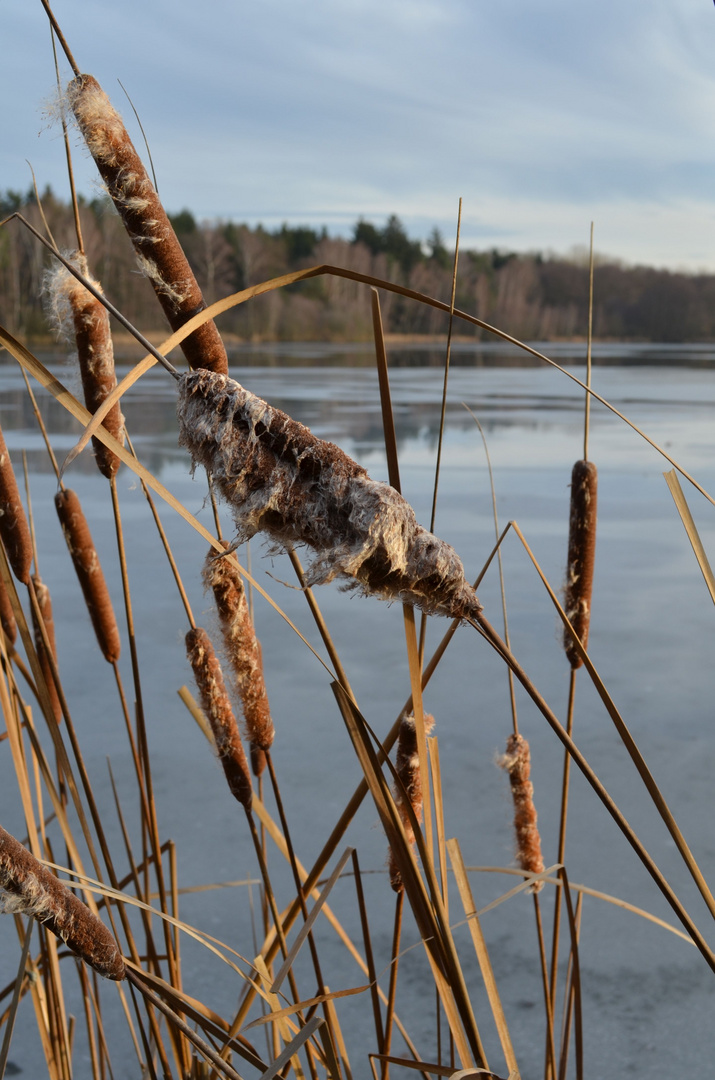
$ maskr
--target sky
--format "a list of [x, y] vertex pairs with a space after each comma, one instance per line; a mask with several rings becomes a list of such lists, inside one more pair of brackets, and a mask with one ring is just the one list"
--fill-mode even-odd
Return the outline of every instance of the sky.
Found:
[[[189, 207], [197, 218], [328, 227], [330, 234], [348, 236], [360, 216], [381, 225], [392, 212], [398, 214], [411, 236], [426, 240], [435, 225], [453, 245], [459, 197], [463, 199], [461, 246], [565, 254], [586, 246], [593, 219], [596, 251], [625, 261], [679, 269], [715, 271], [715, 7], [711, 0], [310, 0], [91, 0], [54, 0], [53, 9], [81, 70], [95, 75], [123, 115], [138, 147], [142, 138], [119, 79], [140, 115], [150, 145], [162, 199], [170, 213]], [[67, 191], [61, 129], [47, 119], [57, 95], [48, 23], [40, 0], [0, 0], [2, 139], [0, 143], [0, 190], [29, 188], [31, 162], [41, 189], [48, 183], [61, 195]], [[74, 136], [78, 189], [90, 198], [98, 192], [97, 172]], [[61, 67], [64, 82], [72, 75], [63, 57]]]

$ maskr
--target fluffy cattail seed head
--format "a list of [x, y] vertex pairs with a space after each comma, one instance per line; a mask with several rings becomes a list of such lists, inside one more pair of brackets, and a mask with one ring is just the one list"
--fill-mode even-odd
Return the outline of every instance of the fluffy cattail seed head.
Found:
[[250, 812], [252, 804], [252, 788], [248, 766], [239, 731], [226, 690], [222, 672], [209, 637], [201, 627], [190, 629], [186, 636], [187, 656], [192, 667], [199, 692], [203, 709], [211, 726], [218, 755], [230, 789], [235, 798]]
[[[96, 80], [91, 75], [78, 75], [67, 87], [68, 100], [83, 136], [132, 242], [140, 269], [150, 281], [172, 329], [176, 330], [206, 306], [197, 282], [151, 181], [131, 141], [121, 118]], [[181, 347], [191, 368], [205, 367], [215, 371], [228, 372], [226, 351], [214, 323], [210, 320], [186, 338]]]
[[[597, 503], [597, 468], [591, 461], [580, 460], [575, 463], [572, 472], [569, 537], [565, 605], [566, 613], [584, 647], [587, 647], [589, 630], [596, 541]], [[574, 670], [582, 665], [582, 660], [575, 647], [570, 632], [564, 631], [564, 646], [567, 657]]]
[[231, 503], [240, 541], [263, 530], [279, 549], [290, 543], [306, 544], [318, 554], [305, 577], [307, 585], [322, 584], [339, 576], [351, 586], [384, 599], [409, 601], [427, 612], [462, 618], [476, 618], [482, 608], [465, 578], [461, 560], [450, 546], [417, 524], [413, 509], [393, 487], [370, 479], [364, 470], [333, 443], [316, 438], [308, 429], [260, 399], [229, 378], [201, 370], [180, 377], [178, 412], [181, 444], [189, 449], [195, 464], [206, 466], [222, 495]]
[[265, 765], [265, 752], [270, 750], [274, 737], [274, 729], [264, 680], [261, 650], [251, 618], [241, 575], [228, 558], [217, 556], [212, 548], [207, 556], [203, 574], [205, 586], [213, 591], [223, 637], [225, 654], [231, 668], [238, 697], [241, 703], [246, 735], [251, 747], [251, 758], [255, 775], [260, 775]]
[[[402, 719], [398, 734], [398, 741], [395, 764], [395, 769], [401, 785], [395, 785], [395, 800], [408, 842], [414, 847], [415, 836], [407, 809], [409, 804], [418, 823], [422, 822], [423, 808], [423, 791], [418, 752], [416, 724], [413, 715]], [[402, 878], [391, 848], [389, 854], [389, 871], [391, 886], [395, 892], [400, 892], [403, 887]], [[430, 714], [424, 714], [425, 735], [429, 735], [434, 728], [434, 717]]]
[[1, 903], [4, 913], [31, 915], [58, 937], [74, 952], [102, 976], [117, 981], [123, 980], [126, 974], [124, 962], [116, 941], [104, 924], [52, 873], [10, 834], [0, 826], [0, 888], [3, 892]]
[[[537, 815], [533, 798], [533, 786], [530, 780], [530, 753], [528, 741], [520, 735], [512, 735], [508, 738], [505, 754], [498, 759], [498, 765], [507, 771], [509, 776], [514, 807], [514, 825], [516, 845], [516, 856], [519, 866], [525, 871], [535, 874], [543, 872], [544, 868], [540, 837], [537, 824]], [[537, 892], [543, 888], [543, 882], [538, 882], [530, 887], [530, 891]]]
[[78, 496], [70, 488], [56, 492], [55, 504], [68, 549], [72, 559], [99, 645], [106, 660], [113, 664], [119, 659], [121, 646], [117, 623], [106, 582]]

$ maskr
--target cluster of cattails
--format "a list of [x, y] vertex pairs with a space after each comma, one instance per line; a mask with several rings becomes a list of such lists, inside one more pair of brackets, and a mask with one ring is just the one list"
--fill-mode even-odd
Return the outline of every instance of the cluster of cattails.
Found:
[[126, 974], [124, 962], [116, 941], [104, 924], [53, 874], [10, 834], [0, 827], [0, 888], [3, 892], [2, 909], [7, 913], [31, 915], [58, 937], [76, 954], [102, 976], [117, 981], [124, 979]]
[[224, 650], [232, 672], [237, 696], [240, 701], [245, 725], [245, 733], [250, 745], [251, 762], [254, 774], [260, 776], [265, 766], [265, 753], [270, 751], [274, 737], [274, 729], [264, 679], [261, 650], [251, 617], [241, 575], [228, 558], [218, 555], [212, 548], [207, 556], [203, 575], [205, 586], [212, 589], [216, 604], [224, 643]]
[[237, 724], [226, 688], [220, 665], [206, 631], [199, 627], [194, 627], [186, 634], [186, 645], [187, 655], [194, 674], [204, 712], [210, 724], [219, 758], [231, 792], [247, 811], [251, 810], [253, 794], [248, 764]]
[[[83, 137], [131, 239], [139, 267], [151, 283], [172, 329], [176, 330], [205, 307], [202, 294], [155, 189], [131, 141], [121, 118], [96, 80], [91, 75], [79, 75], [68, 86], [67, 97]], [[205, 367], [227, 373], [228, 367], [225, 349], [214, 323], [209, 321], [189, 336], [181, 346], [191, 367]]]
[[[572, 472], [569, 536], [565, 602], [565, 611], [583, 646], [587, 647], [589, 628], [596, 539], [597, 501], [597, 468], [591, 461], [580, 460], [575, 463]], [[564, 648], [572, 669], [580, 668], [582, 661], [569, 632], [564, 632]]]
[[194, 462], [206, 467], [224, 498], [231, 504], [240, 541], [264, 531], [278, 549], [292, 543], [306, 544], [317, 553], [305, 580], [310, 585], [324, 583], [338, 576], [365, 592], [389, 600], [401, 599], [429, 612], [460, 618], [476, 618], [482, 608], [464, 576], [463, 565], [453, 548], [420, 526], [410, 505], [389, 485], [371, 480], [365, 470], [335, 445], [314, 436], [309, 429], [249, 392], [229, 377], [198, 370], [180, 377], [178, 412], [181, 443], [189, 449]]
[[116, 620], [107, 585], [91, 535], [88, 524], [82, 510], [78, 496], [71, 489], [62, 489], [55, 496], [55, 505], [69, 552], [71, 556], [100, 648], [106, 660], [111, 663], [118, 661], [120, 654], [120, 638]]
[[[522, 870], [535, 874], [543, 873], [544, 865], [533, 795], [533, 785], [530, 779], [530, 753], [528, 741], [519, 734], [512, 734], [508, 739], [505, 754], [498, 759], [498, 764], [508, 772], [514, 807], [514, 824], [517, 861]], [[543, 888], [543, 882], [536, 882], [530, 887], [530, 891], [537, 892]]]
[[[62, 711], [50, 660], [50, 654], [56, 667], [57, 661], [57, 654], [52, 605], [49, 589], [38, 574], [33, 574], [32, 581], [42, 624], [44, 636], [34, 605], [31, 610], [36, 653], [46, 686], [53, 715], [57, 723], [61, 723]], [[49, 645], [49, 651], [45, 644], [45, 636]]]
[[[422, 822], [423, 806], [423, 790], [418, 751], [416, 726], [414, 716], [403, 717], [399, 728], [395, 767], [400, 783], [395, 785], [395, 800], [408, 842], [414, 847], [415, 837], [408, 809], [410, 807], [418, 824]], [[402, 878], [391, 847], [388, 859], [390, 882], [394, 891], [399, 893], [404, 889]], [[434, 719], [432, 715], [424, 714], [425, 735], [429, 735], [434, 727]]]
[[[76, 344], [85, 403], [89, 412], [94, 413], [117, 385], [112, 340], [108, 313], [102, 303], [85, 288], [63, 265], [58, 265], [46, 274], [44, 291], [48, 313], [52, 322], [65, 339]], [[110, 479], [116, 474], [120, 463], [118, 457], [94, 436], [93, 443], [97, 464], [103, 475]], [[104, 428], [121, 444], [124, 439], [124, 420], [118, 402], [109, 411], [103, 421]], [[70, 257], [84, 277], [90, 280], [86, 257], [82, 253], [76, 252]], [[92, 281], [93, 285], [101, 292], [100, 282]]]

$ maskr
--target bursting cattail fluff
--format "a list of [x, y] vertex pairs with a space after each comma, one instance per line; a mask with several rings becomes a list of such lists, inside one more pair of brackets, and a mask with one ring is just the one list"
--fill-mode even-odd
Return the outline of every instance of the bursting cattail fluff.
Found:
[[88, 907], [6, 830], [0, 827], [0, 888], [3, 892], [0, 904], [4, 913], [21, 914], [32, 916], [58, 937], [76, 954], [102, 976], [117, 981], [124, 980], [126, 973], [123, 958], [113, 935]]
[[[597, 468], [591, 461], [580, 460], [575, 463], [572, 472], [568, 555], [565, 602], [565, 611], [584, 647], [587, 648], [590, 620], [592, 590], [595, 556], [597, 511]], [[575, 669], [582, 665], [582, 660], [575, 647], [571, 635], [565, 629], [564, 636], [564, 648], [571, 667]]]
[[[44, 288], [48, 315], [62, 337], [76, 345], [85, 403], [89, 412], [94, 413], [117, 385], [108, 310], [61, 264], [46, 273]], [[118, 470], [121, 461], [99, 438], [92, 437], [96, 461], [101, 473], [110, 480]], [[103, 426], [120, 443], [124, 443], [124, 419], [117, 402], [103, 419]], [[78, 251], [70, 256], [80, 272], [89, 280], [89, 274], [86, 257]], [[95, 287], [101, 291], [100, 283], [91, 279]]]
[[252, 805], [252, 787], [246, 758], [239, 731], [225, 686], [221, 668], [208, 635], [201, 627], [189, 630], [186, 636], [186, 649], [200, 695], [202, 706], [212, 729], [218, 755], [232, 794], [249, 812]]
[[[53, 714], [57, 723], [62, 721], [62, 711], [47, 651], [35, 611], [34, 605], [31, 610], [36, 653], [45, 681]], [[32, 579], [38, 604], [53, 660], [57, 663], [57, 651], [52, 606], [49, 588], [42, 581], [38, 574], [33, 574]]]
[[[176, 330], [206, 306], [196, 280], [154, 187], [131, 141], [121, 118], [96, 80], [91, 75], [79, 75], [68, 85], [67, 96], [83, 137], [131, 239], [139, 267], [151, 283], [172, 329]], [[181, 347], [191, 368], [204, 367], [215, 371], [228, 372], [226, 352], [215, 324], [210, 320], [184, 340]]]
[[460, 618], [476, 618], [482, 608], [465, 578], [462, 563], [453, 548], [417, 524], [413, 509], [392, 486], [371, 480], [364, 469], [333, 444], [313, 436], [310, 430], [249, 392], [231, 378], [199, 370], [180, 376], [178, 412], [181, 444], [188, 448], [195, 464], [204, 465], [233, 510], [239, 540], [248, 539], [260, 530], [266, 532], [278, 549], [292, 543], [308, 544], [317, 554], [306, 576], [307, 585], [326, 583], [339, 576], [364, 592], [390, 600], [399, 599], [417, 605], [424, 611]]
[[120, 637], [114, 612], [106, 582], [86, 519], [83, 513], [78, 496], [70, 488], [56, 492], [55, 504], [68, 549], [72, 559], [101, 651], [108, 663], [115, 663], [120, 657]]
[[241, 704], [245, 725], [245, 732], [250, 744], [252, 766], [255, 775], [259, 776], [265, 766], [265, 752], [270, 750], [274, 737], [274, 729], [264, 680], [261, 650], [251, 618], [241, 575], [227, 558], [219, 556], [211, 549], [207, 556], [203, 575], [205, 586], [212, 589], [217, 607], [223, 637], [226, 656], [232, 670], [237, 694]]
[[[513, 734], [508, 738], [505, 754], [498, 759], [499, 766], [508, 772], [514, 807], [514, 824], [517, 861], [522, 870], [535, 874], [543, 872], [544, 866], [541, 850], [541, 844], [533, 795], [533, 785], [530, 780], [530, 751], [528, 742], [521, 735]], [[543, 882], [537, 882], [531, 886], [529, 891], [538, 892], [543, 888]]]
[[[408, 842], [414, 847], [415, 843], [415, 836], [407, 809], [408, 802], [418, 823], [422, 822], [423, 806], [423, 791], [418, 752], [416, 724], [413, 716], [403, 718], [399, 728], [395, 767], [401, 785], [395, 785], [395, 800]], [[391, 886], [395, 892], [401, 892], [403, 888], [402, 876], [396, 862], [392, 848], [389, 850], [389, 871]], [[432, 715], [424, 714], [425, 735], [429, 735], [434, 727], [434, 719]]]
[[18, 486], [2, 432], [0, 429], [0, 537], [4, 545], [9, 562], [16, 577], [24, 584], [29, 584], [33, 554], [29, 526], [20, 497]]

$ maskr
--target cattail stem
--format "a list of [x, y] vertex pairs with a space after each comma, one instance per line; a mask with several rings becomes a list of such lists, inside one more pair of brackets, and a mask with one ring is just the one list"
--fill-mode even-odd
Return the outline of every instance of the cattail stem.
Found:
[[100, 920], [52, 873], [10, 834], [0, 826], [0, 888], [7, 894], [3, 901], [4, 912], [31, 915], [45, 926], [103, 977], [121, 981], [126, 975], [123, 959], [115, 939]]
[[[404, 887], [397, 892], [390, 964], [390, 977], [386, 1010], [383, 1042], [381, 1053], [387, 1057], [390, 1053], [395, 1006], [402, 923], [402, 918], [404, 903]], [[389, 1080], [389, 1062], [385, 1061], [382, 1067], [382, 1080]]]
[[533, 898], [542, 981], [546, 1018], [546, 1043], [547, 1061], [554, 1076], [556, 1068], [556, 1052], [555, 1048], [553, 1010], [550, 993], [549, 974], [539, 896], [538, 892], [534, 891]]
[[121, 647], [117, 623], [108, 588], [91, 534], [78, 497], [74, 491], [67, 489], [56, 492], [55, 505], [65, 539], [102, 654], [108, 663], [115, 664], [119, 659]]
[[[583, 646], [587, 647], [589, 631], [596, 539], [597, 501], [597, 468], [592, 462], [581, 460], [575, 463], [572, 472], [569, 537], [565, 602], [564, 607], [570, 621]], [[582, 659], [575, 647], [571, 634], [566, 631], [564, 635], [564, 648], [572, 669], [582, 666]]]
[[[151, 283], [172, 329], [176, 330], [206, 306], [197, 282], [151, 181], [130, 139], [122, 120], [95, 79], [87, 74], [77, 76], [68, 86], [69, 102], [88, 147], [133, 243], [138, 264]], [[203, 367], [227, 374], [228, 362], [224, 346], [213, 321], [209, 321], [186, 338], [181, 347], [191, 368]]]

